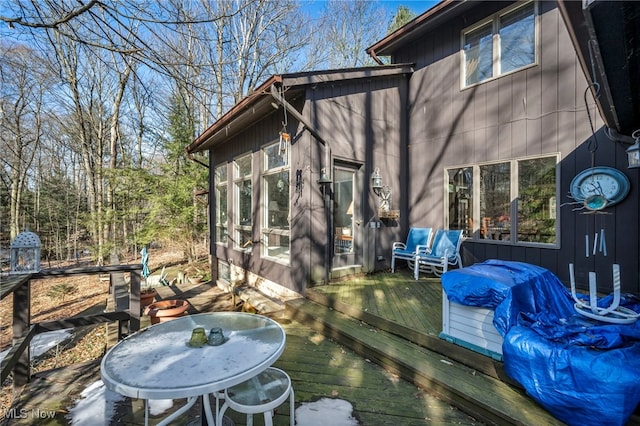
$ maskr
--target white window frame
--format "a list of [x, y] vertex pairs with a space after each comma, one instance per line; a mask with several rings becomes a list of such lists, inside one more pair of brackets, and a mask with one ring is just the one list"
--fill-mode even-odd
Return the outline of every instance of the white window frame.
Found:
[[[229, 195], [228, 186], [228, 178], [227, 173], [228, 167], [228, 163], [224, 163], [214, 167], [214, 182], [216, 202], [215, 217], [215, 243], [219, 245], [227, 246], [228, 242], [229, 223], [228, 210], [228, 199]], [[224, 213], [226, 219], [225, 224], [219, 223], [220, 215], [220, 195], [219, 193], [221, 188], [224, 188], [226, 192], [226, 203], [227, 209]], [[224, 181], [218, 181], [218, 170], [220, 170], [224, 168]], [[221, 228], [226, 230], [223, 235], [219, 235]]]
[[[471, 195], [473, 228], [471, 234], [466, 236], [472, 242], [499, 244], [518, 246], [529, 246], [551, 248], [560, 248], [560, 210], [557, 203], [560, 192], [560, 153], [551, 153], [550, 154], [522, 157], [506, 160], [469, 164], [447, 167], [444, 171], [444, 225], [447, 229], [450, 223], [449, 210], [449, 170], [472, 168], [472, 191]], [[555, 157], [555, 195], [554, 199], [555, 221], [555, 243], [521, 241], [517, 239], [519, 231], [518, 216], [519, 184], [518, 180], [519, 172], [519, 165], [522, 161], [550, 158]], [[510, 240], [485, 239], [479, 237], [482, 224], [480, 214], [480, 167], [499, 163], [510, 163], [510, 215], [511, 219], [510, 226]]]
[[[492, 15], [462, 30], [460, 40], [460, 56], [461, 60], [460, 85], [461, 89], [465, 89], [494, 80], [503, 76], [511, 74], [537, 65], [539, 60], [539, 26], [538, 5], [537, 1], [528, 0], [519, 2]], [[534, 27], [534, 58], [533, 62], [504, 73], [501, 71], [500, 40], [499, 34], [501, 18], [506, 15], [520, 8], [529, 6], [533, 3]], [[467, 64], [465, 52], [465, 39], [468, 34], [488, 24], [491, 24], [492, 30], [492, 54], [493, 52], [492, 64], [493, 68], [491, 77], [471, 83], [467, 84]]]
[[[291, 251], [291, 230], [290, 225], [291, 203], [291, 173], [289, 157], [289, 150], [282, 151], [285, 157], [283, 160], [284, 165], [268, 168], [268, 159], [267, 150], [280, 144], [276, 142], [264, 146], [261, 152], [262, 158], [261, 190], [262, 219], [261, 229], [262, 239], [262, 257], [269, 260], [287, 265], [290, 265]], [[272, 228], [270, 224], [269, 207], [270, 201], [266, 181], [267, 176], [278, 174], [283, 172], [289, 172], [289, 182], [285, 183], [288, 187], [287, 189], [288, 193], [286, 205], [287, 210], [286, 215], [289, 225], [287, 229], [277, 228]], [[269, 239], [271, 236], [278, 237], [285, 237], [290, 241], [287, 250], [285, 250], [286, 255], [273, 256], [269, 254]]]
[[[250, 236], [253, 228], [253, 219], [249, 225], [245, 225], [241, 223], [240, 212], [240, 197], [241, 199], [240, 188], [243, 182], [249, 181], [252, 184], [252, 175], [253, 162], [252, 153], [247, 153], [249, 154], [242, 155], [233, 160], [233, 166], [234, 201], [233, 215], [234, 237], [234, 248], [246, 252], [251, 252], [252, 248], [252, 238], [251, 236], [249, 242], [243, 242], [242, 232], [249, 232]], [[238, 162], [248, 158], [250, 166], [248, 174], [241, 175]], [[251, 193], [250, 214], [253, 215], [254, 202], [253, 199], [253, 193]]]

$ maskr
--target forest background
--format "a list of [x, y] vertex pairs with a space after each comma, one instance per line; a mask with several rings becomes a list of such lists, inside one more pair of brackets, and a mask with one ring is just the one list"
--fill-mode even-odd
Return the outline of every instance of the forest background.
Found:
[[427, 9], [430, 2], [406, 2], [407, 6], [375, 0], [321, 1], [259, 0], [152, 0], [0, 0], [0, 259], [7, 260], [10, 241], [27, 228], [41, 238], [43, 267], [89, 254], [100, 265], [112, 253], [135, 255], [147, 244], [171, 244], [182, 251], [186, 260], [194, 260], [199, 246], [208, 245], [208, 154], [187, 158], [184, 148], [210, 125], [272, 74], [374, 65], [364, 49]]

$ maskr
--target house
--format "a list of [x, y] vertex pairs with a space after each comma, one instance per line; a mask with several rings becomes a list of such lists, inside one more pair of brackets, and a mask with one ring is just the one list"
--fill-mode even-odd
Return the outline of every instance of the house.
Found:
[[[527, 262], [547, 268], [568, 283], [568, 264], [575, 263], [577, 281], [586, 283], [588, 272], [597, 271], [600, 291], [612, 289], [611, 264], [621, 265], [623, 292], [640, 292], [638, 277], [638, 173], [627, 169], [627, 149], [632, 138], [613, 140], [598, 108], [600, 92], [586, 72], [555, 1], [491, 2], [443, 1], [367, 49], [372, 58], [389, 57], [391, 65], [275, 75], [242, 100], [187, 147], [189, 153], [210, 150], [212, 252], [214, 276], [230, 282], [244, 281], [267, 288], [281, 296], [304, 293], [305, 288], [340, 276], [389, 268], [391, 243], [406, 238], [409, 227], [464, 229], [465, 239], [462, 248], [464, 266], [492, 258]], [[371, 175], [382, 177], [383, 187], [372, 190]], [[592, 166], [601, 173], [595, 181]]]

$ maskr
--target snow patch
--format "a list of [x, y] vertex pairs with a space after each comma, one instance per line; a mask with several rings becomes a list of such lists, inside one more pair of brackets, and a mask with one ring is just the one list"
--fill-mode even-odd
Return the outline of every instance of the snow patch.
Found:
[[111, 423], [111, 419], [116, 412], [115, 403], [125, 400], [125, 397], [106, 388], [103, 382], [100, 380], [91, 384], [82, 391], [80, 400], [76, 401], [75, 406], [71, 407], [66, 417], [71, 420], [70, 424], [74, 426], [96, 426], [103, 425], [107, 426]]
[[302, 403], [300, 407], [296, 410], [296, 423], [303, 426], [324, 426], [328, 425], [335, 426], [359, 426], [358, 421], [352, 416], [353, 406], [347, 401], [339, 399], [324, 398], [317, 401], [309, 403]]

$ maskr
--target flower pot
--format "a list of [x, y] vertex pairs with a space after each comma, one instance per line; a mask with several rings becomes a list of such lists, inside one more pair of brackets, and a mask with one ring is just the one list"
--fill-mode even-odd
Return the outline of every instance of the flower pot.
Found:
[[149, 289], [141, 291], [140, 296], [140, 304], [141, 308], [143, 308], [153, 303], [154, 300], [158, 292], [154, 289]]
[[155, 302], [146, 307], [144, 311], [144, 315], [149, 315], [151, 319], [151, 324], [162, 322], [177, 318], [186, 315], [186, 312], [190, 306], [188, 302], [184, 300], [165, 300], [163, 301]]

